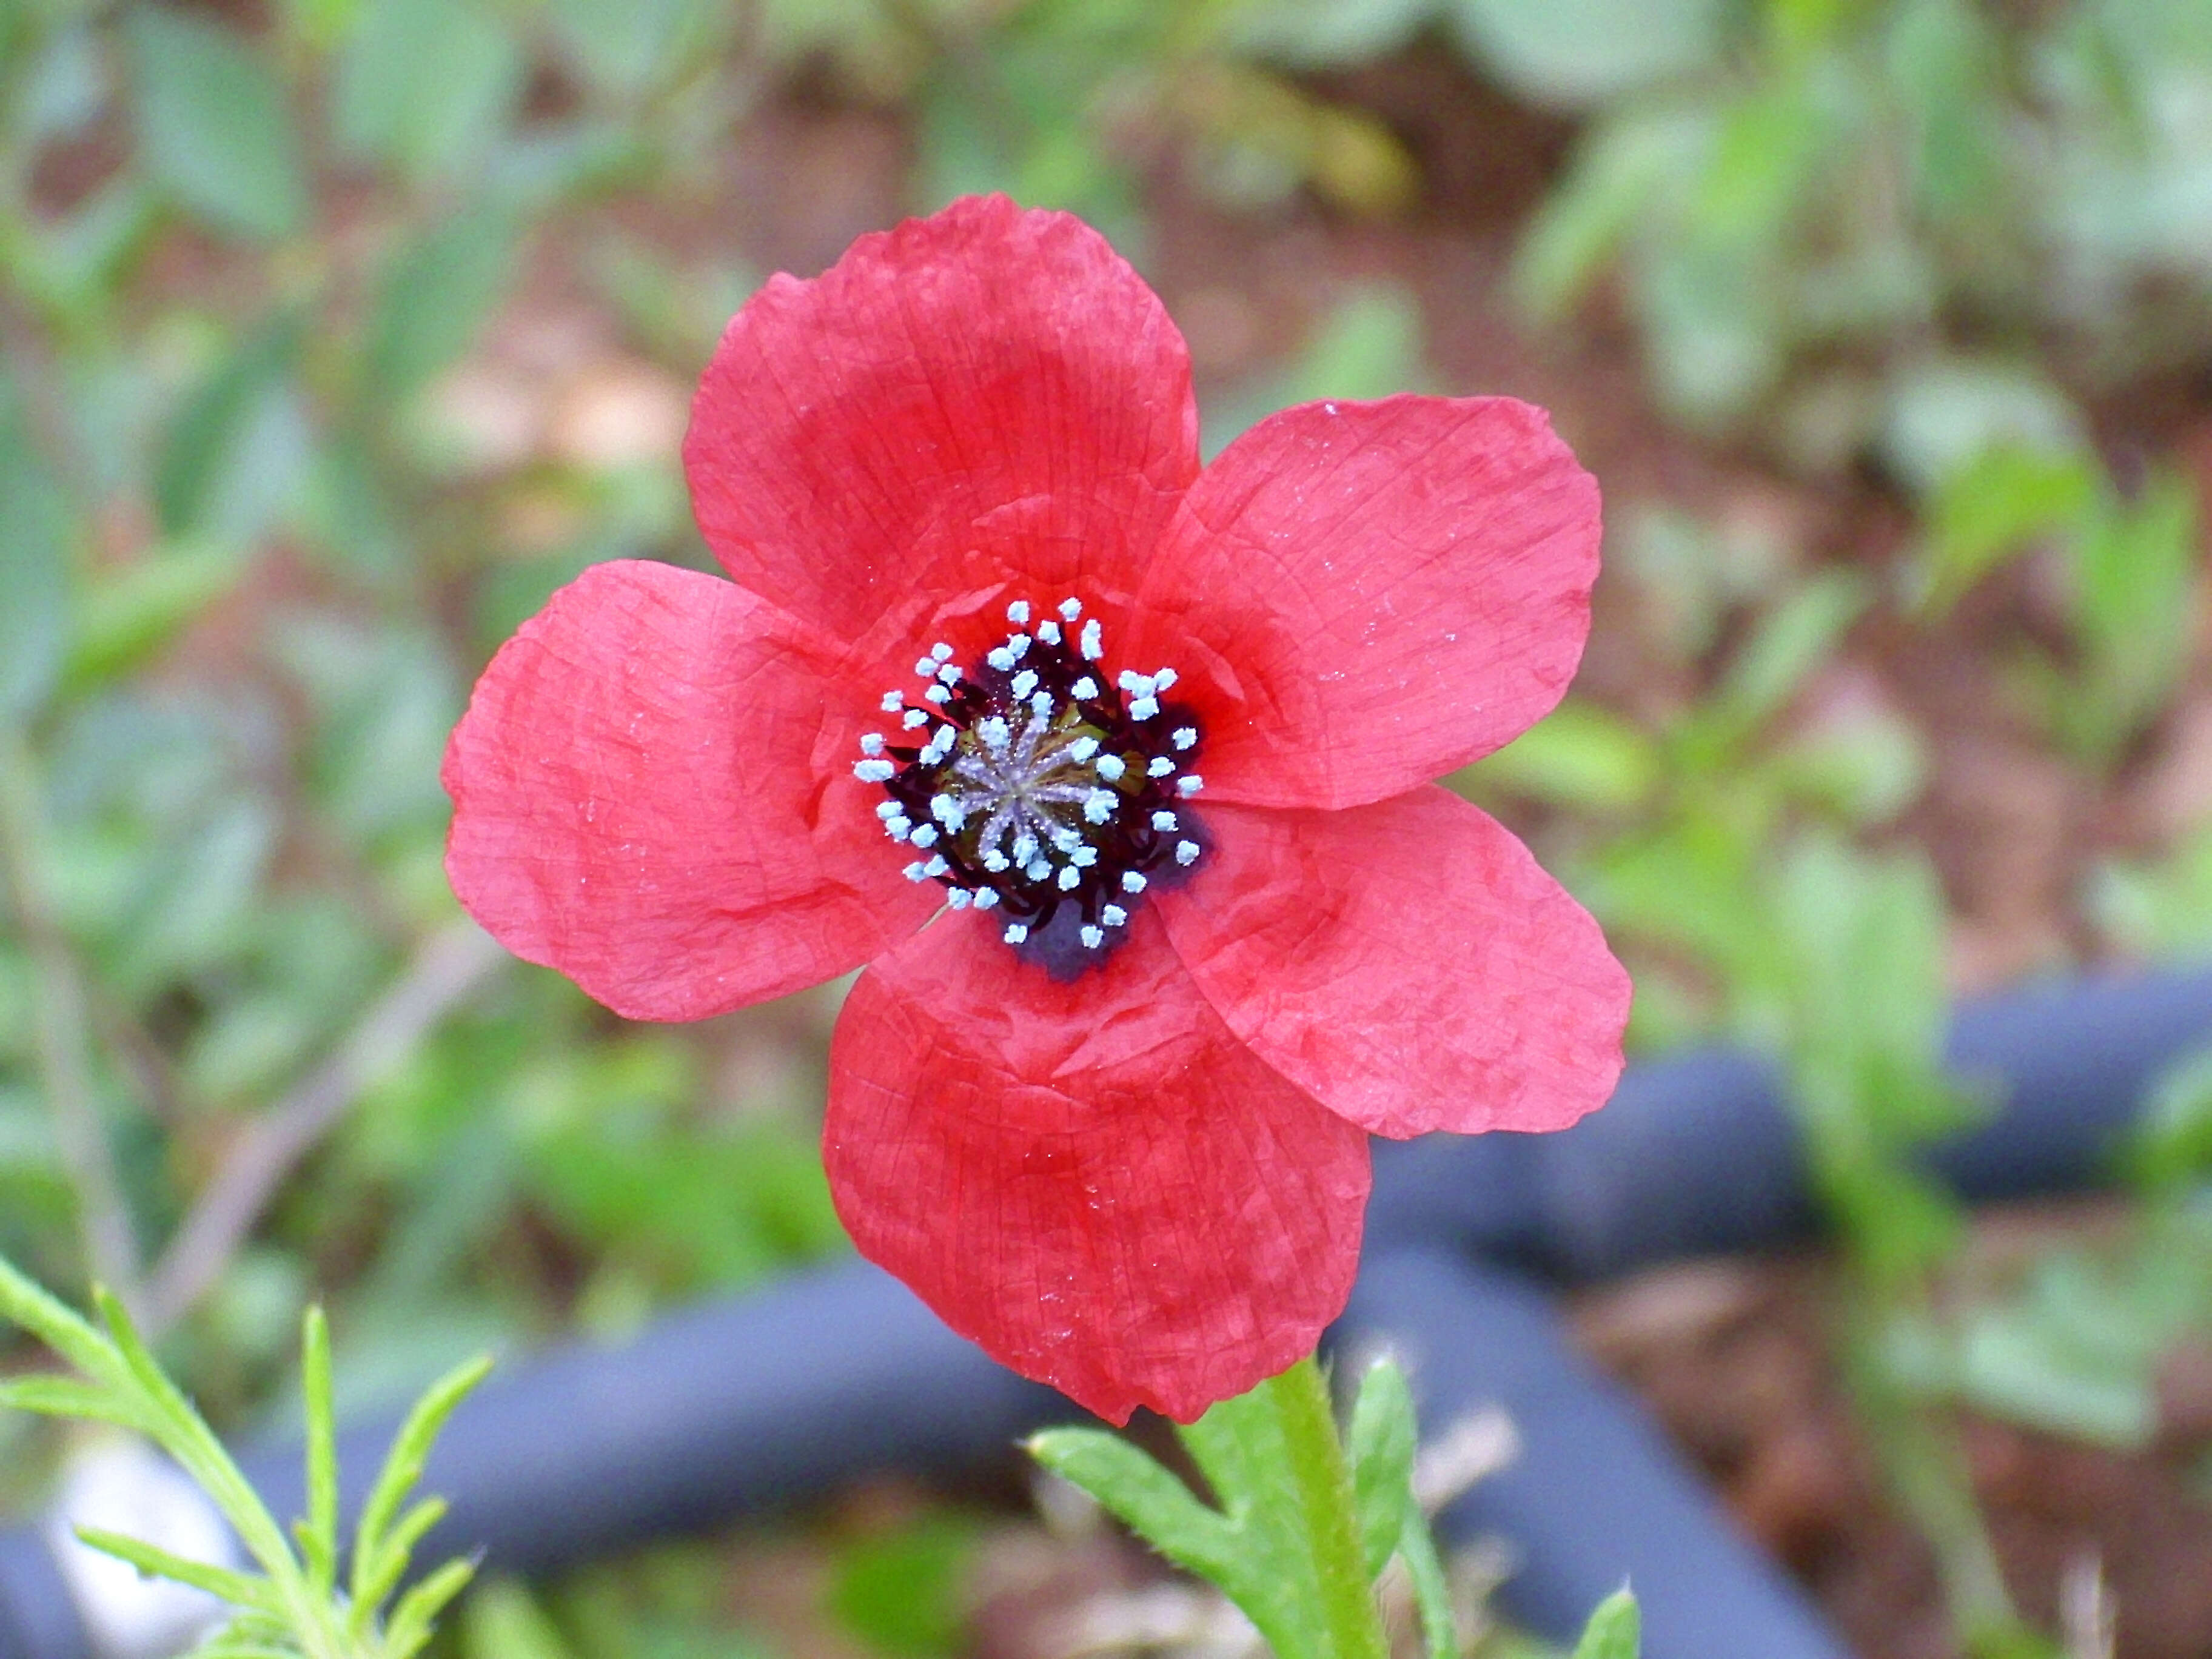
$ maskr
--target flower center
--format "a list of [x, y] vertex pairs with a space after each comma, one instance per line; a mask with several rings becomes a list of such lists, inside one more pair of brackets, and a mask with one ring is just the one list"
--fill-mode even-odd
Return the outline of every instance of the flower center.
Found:
[[909, 879], [945, 884], [951, 908], [1001, 911], [1004, 941], [1062, 980], [1075, 977], [1117, 945], [1150, 885], [1177, 884], [1199, 864], [1209, 843], [1189, 805], [1203, 781], [1194, 769], [1201, 734], [1192, 710], [1165, 696], [1177, 681], [1172, 668], [1107, 678], [1101, 625], [1072, 597], [1033, 624], [1028, 601], [1007, 606], [1013, 630], [972, 670], [953, 663], [953, 647], [939, 642], [914, 670], [927, 685], [917, 698], [887, 692], [880, 706], [901, 720], [897, 732], [863, 735], [855, 776], [883, 786], [889, 799], [876, 809], [890, 836], [923, 854], [905, 869]]

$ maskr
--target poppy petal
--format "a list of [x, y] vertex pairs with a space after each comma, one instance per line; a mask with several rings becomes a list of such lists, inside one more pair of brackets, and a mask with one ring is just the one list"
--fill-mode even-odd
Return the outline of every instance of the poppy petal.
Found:
[[860, 239], [834, 266], [813, 281], [774, 276], [732, 319], [702, 380], [684, 451], [696, 516], [706, 541], [735, 580], [836, 638], [859, 641], [902, 604], [1015, 581], [1042, 603], [1112, 583], [1126, 593], [1200, 462], [1187, 347], [1155, 295], [1097, 233], [1068, 214], [1024, 210], [998, 196], [961, 199], [937, 215]]
[[1336, 1112], [1371, 1132], [1398, 1139], [1431, 1131], [1552, 1130], [1565, 1127], [1608, 1098], [1619, 1074], [1631, 984], [1594, 921], [1505, 828], [1446, 789], [1427, 787], [1386, 802], [1339, 812], [1216, 806], [1206, 816], [1216, 848], [1188, 888], [1161, 896], [1159, 909], [1176, 952], [1231, 1029], [1268, 1063]]
[[838, 679], [836, 660], [763, 601], [720, 578], [650, 562], [619, 560], [588, 568], [501, 649], [483, 674], [448, 746], [441, 777], [455, 804], [447, 868], [463, 907], [518, 956], [560, 970], [616, 1012], [642, 1020], [696, 1019], [822, 981], [867, 961], [922, 924], [942, 895], [907, 883], [872, 811], [880, 794], [834, 766], [822, 776], [813, 757], [817, 746], [856, 754], [841, 732], [822, 740]]
[[1372, 403], [1306, 404], [1266, 419], [1226, 448], [1193, 486], [1153, 560], [1139, 605], [1138, 661], [1173, 664], [1206, 725], [1204, 773], [1208, 797], [1265, 805], [1340, 808], [1395, 796], [1498, 748], [1552, 708], [1572, 678], [1587, 635], [1600, 540], [1599, 490], [1538, 409], [1508, 398], [1456, 399], [1404, 396]]
[[1370, 1179], [1365, 1137], [1259, 1062], [1231, 1036], [1179, 965], [1149, 911], [1139, 912], [1128, 939], [1101, 968], [1067, 985], [1017, 959], [983, 917], [951, 914], [860, 976], [833, 1039], [825, 1156], [837, 1207], [860, 1251], [906, 1281], [952, 1327], [1018, 1372], [1054, 1385], [1094, 1413], [1119, 1424], [1142, 1405], [1185, 1422], [1307, 1354], [1350, 1291]]

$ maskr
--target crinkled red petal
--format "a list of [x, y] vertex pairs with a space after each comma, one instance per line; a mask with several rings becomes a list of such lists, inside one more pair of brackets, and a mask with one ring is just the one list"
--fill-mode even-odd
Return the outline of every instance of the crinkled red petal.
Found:
[[1130, 592], [1182, 490], [1197, 473], [1196, 419], [1186, 345], [1156, 296], [1097, 232], [1067, 214], [1024, 210], [996, 196], [961, 199], [935, 216], [864, 237], [817, 279], [773, 278], [732, 321], [702, 380], [684, 453], [696, 515], [707, 542], [735, 580], [836, 638], [857, 641], [902, 605], [1016, 581], [1023, 597], [1049, 604], [1069, 593]]
[[718, 578], [646, 561], [597, 565], [562, 591], [494, 657], [447, 748], [442, 778], [456, 805], [447, 856], [451, 883], [467, 911], [518, 956], [559, 969], [615, 1012], [638, 1019], [692, 1020], [822, 981], [869, 960], [921, 925], [942, 896], [905, 881], [872, 811], [880, 792], [854, 781], [847, 767], [817, 768], [817, 747], [855, 756], [849, 735], [824, 725], [858, 697], [842, 684], [836, 659], [762, 600]]
[[1375, 403], [1307, 404], [1267, 418], [1227, 447], [1192, 488], [1153, 561], [1142, 595], [1133, 654], [1144, 670], [1170, 664], [1184, 678], [1177, 689], [1207, 720], [1203, 769], [1209, 797], [1275, 806], [1346, 807], [1398, 795], [1505, 744], [1555, 705], [1574, 673], [1586, 636], [1601, 536], [1598, 488], [1535, 408], [1510, 398], [1448, 399], [1407, 395]]
[[838, 1209], [860, 1251], [908, 1283], [950, 1325], [1018, 1372], [1055, 1386], [1096, 1414], [1120, 1424], [1141, 1405], [1187, 1422], [1307, 1354], [1349, 1295], [1370, 1180], [1365, 1137], [1252, 1057], [1197, 992], [1147, 911], [1105, 966], [1066, 986], [1018, 961], [987, 917], [953, 913], [862, 975], [842, 1012], [833, 1042], [825, 1156]]
[[1563, 1128], [1608, 1098], [1620, 1073], [1631, 984], [1593, 919], [1503, 826], [1447, 790], [1428, 786], [1398, 799], [1338, 812], [1214, 806], [1206, 816], [1217, 845], [1196, 880], [1160, 900], [1160, 912], [1176, 952], [1230, 1028], [1273, 1067], [1349, 1121], [1382, 1135]]

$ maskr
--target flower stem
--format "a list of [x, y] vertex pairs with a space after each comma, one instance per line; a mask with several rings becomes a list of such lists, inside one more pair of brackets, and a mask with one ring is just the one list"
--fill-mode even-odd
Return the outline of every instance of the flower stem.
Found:
[[1325, 1625], [1328, 1652], [1336, 1659], [1388, 1659], [1389, 1645], [1368, 1575], [1358, 1525], [1353, 1477], [1340, 1437], [1328, 1382], [1316, 1360], [1309, 1355], [1263, 1385], [1278, 1421], [1314, 1565], [1316, 1596]]

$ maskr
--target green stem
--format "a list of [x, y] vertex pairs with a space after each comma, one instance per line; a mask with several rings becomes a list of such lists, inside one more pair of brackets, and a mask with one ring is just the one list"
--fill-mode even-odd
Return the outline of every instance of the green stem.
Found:
[[1310, 1547], [1316, 1577], [1315, 1589], [1333, 1659], [1388, 1659], [1389, 1644], [1367, 1573], [1358, 1530], [1353, 1478], [1337, 1428], [1329, 1388], [1318, 1364], [1309, 1355], [1262, 1386], [1277, 1418]]

